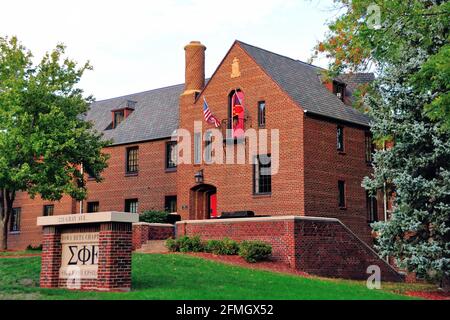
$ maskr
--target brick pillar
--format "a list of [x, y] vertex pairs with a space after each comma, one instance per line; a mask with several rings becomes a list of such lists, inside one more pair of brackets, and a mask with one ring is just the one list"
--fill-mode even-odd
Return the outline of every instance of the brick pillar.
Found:
[[131, 223], [109, 222], [100, 224], [99, 241], [99, 254], [98, 267], [97, 290], [104, 291], [129, 291], [131, 287], [131, 263], [132, 241], [132, 228]]
[[134, 223], [132, 226], [132, 240], [133, 250], [136, 250], [141, 248], [143, 244], [147, 242], [149, 239], [149, 234], [150, 226], [148, 223], [142, 222], [138, 222], [140, 223]]
[[178, 237], [185, 236], [187, 234], [186, 229], [186, 223], [182, 222], [177, 222], [175, 225], [175, 238], [180, 238]]
[[59, 271], [61, 264], [61, 235], [57, 227], [52, 226], [48, 226], [43, 228], [43, 240], [42, 244], [43, 246], [41, 258], [42, 260], [41, 264], [40, 285], [43, 288], [57, 288], [59, 280]]

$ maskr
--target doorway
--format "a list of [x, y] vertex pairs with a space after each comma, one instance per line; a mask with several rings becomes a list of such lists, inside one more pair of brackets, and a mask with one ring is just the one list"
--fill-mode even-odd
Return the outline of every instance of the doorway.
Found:
[[217, 190], [214, 186], [206, 184], [203, 184], [196, 186], [191, 189], [190, 206], [190, 219], [198, 220], [209, 219], [218, 217], [217, 208]]

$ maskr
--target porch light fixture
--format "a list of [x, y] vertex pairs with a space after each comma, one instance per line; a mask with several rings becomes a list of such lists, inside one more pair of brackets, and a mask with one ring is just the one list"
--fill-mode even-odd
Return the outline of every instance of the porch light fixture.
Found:
[[202, 169], [198, 171], [194, 174], [195, 182], [198, 183], [202, 183], [204, 179], [203, 173], [203, 169]]

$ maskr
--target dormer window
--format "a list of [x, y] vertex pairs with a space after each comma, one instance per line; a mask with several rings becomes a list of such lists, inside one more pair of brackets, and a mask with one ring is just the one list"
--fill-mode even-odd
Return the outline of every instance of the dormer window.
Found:
[[136, 101], [129, 100], [125, 100], [127, 101], [121, 105], [125, 105], [125, 107], [119, 108], [112, 110], [111, 109], [112, 115], [112, 122], [109, 128], [110, 129], [114, 129], [134, 111], [134, 108], [136, 104]]
[[345, 95], [345, 84], [341, 82], [333, 81], [333, 93], [342, 101], [344, 101]]

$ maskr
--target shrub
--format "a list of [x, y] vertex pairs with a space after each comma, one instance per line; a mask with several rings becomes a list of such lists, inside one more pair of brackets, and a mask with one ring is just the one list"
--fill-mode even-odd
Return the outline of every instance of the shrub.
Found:
[[180, 252], [200, 252], [204, 251], [204, 245], [199, 236], [195, 236], [191, 238], [187, 236], [182, 236], [176, 240], [178, 244], [178, 247]]
[[156, 223], [167, 223], [169, 222], [168, 213], [164, 211], [159, 211], [150, 210], [142, 212], [139, 216], [139, 222]]
[[42, 244], [36, 245], [38, 246], [34, 246], [30, 244], [26, 247], [26, 250], [31, 251], [42, 251]]
[[195, 237], [190, 238], [190, 251], [195, 252], [200, 252], [204, 251], [204, 244], [201, 240], [199, 236], [193, 236]]
[[179, 251], [179, 244], [177, 240], [170, 238], [166, 240], [166, 246], [170, 252], [175, 252]]
[[239, 255], [244, 258], [248, 262], [252, 263], [268, 259], [272, 252], [272, 247], [268, 244], [264, 242], [260, 241], [242, 241], [239, 246]]
[[206, 243], [205, 250], [207, 252], [219, 255], [235, 255], [238, 253], [239, 247], [238, 243], [235, 241], [228, 238], [224, 238], [223, 240], [210, 240]]
[[239, 244], [235, 241], [231, 239], [227, 238], [224, 238], [222, 241], [223, 247], [222, 254], [229, 255], [234, 255], [238, 254], [239, 250]]
[[218, 254], [216, 255], [220, 254], [221, 250], [222, 244], [220, 240], [208, 240], [205, 245], [205, 251], [209, 253]]

